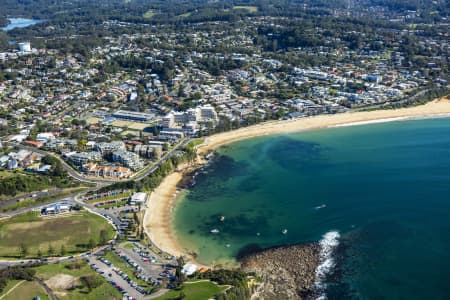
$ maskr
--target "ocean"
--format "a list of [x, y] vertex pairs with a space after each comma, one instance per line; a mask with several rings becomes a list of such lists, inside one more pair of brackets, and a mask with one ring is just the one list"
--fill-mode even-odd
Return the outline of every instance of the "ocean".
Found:
[[316, 275], [316, 287], [329, 299], [448, 299], [450, 292], [450, 180], [450, 118], [402, 121], [316, 130], [290, 134], [255, 138], [234, 143], [220, 148], [212, 162], [198, 173], [193, 187], [183, 192], [176, 207], [172, 226], [181, 245], [197, 254], [200, 262], [217, 265], [234, 262], [238, 256], [256, 249], [315, 241], [320, 242], [322, 261]]

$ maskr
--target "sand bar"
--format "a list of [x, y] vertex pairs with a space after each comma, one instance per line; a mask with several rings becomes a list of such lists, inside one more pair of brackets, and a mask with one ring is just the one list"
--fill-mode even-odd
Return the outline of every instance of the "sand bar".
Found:
[[[207, 152], [229, 143], [249, 138], [260, 136], [295, 132], [314, 129], [341, 126], [359, 125], [419, 118], [438, 117], [450, 116], [450, 102], [447, 97], [441, 98], [420, 106], [390, 110], [382, 110], [366, 112], [353, 112], [329, 115], [322, 115], [291, 120], [267, 122], [260, 124], [214, 135], [206, 138], [204, 143], [198, 147], [198, 153], [203, 154]], [[144, 218], [144, 227], [146, 232], [154, 244], [164, 251], [176, 256], [183, 256], [193, 259], [177, 242], [176, 238], [171, 230], [172, 211], [176, 203], [176, 188], [187, 169], [186, 164], [165, 178], [158, 188], [152, 193], [148, 202]]]

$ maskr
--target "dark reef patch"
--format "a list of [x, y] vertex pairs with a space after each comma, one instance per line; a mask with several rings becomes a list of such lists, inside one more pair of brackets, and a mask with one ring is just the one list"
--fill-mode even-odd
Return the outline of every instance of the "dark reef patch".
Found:
[[317, 166], [319, 164], [326, 165], [323, 161], [323, 156], [329, 149], [324, 147], [318, 143], [308, 142], [290, 138], [288, 137], [279, 137], [273, 145], [268, 149], [267, 153], [268, 157], [282, 167], [288, 169], [293, 169], [298, 170], [307, 169], [313, 166]]

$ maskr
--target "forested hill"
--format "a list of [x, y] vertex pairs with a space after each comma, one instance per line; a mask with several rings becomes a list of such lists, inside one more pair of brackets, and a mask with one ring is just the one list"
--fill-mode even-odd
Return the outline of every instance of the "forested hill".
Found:
[[132, 0], [128, 1], [118, 0], [76, 0], [68, 1], [46, 0], [1, 0], [0, 5], [0, 24], [5, 25], [6, 16], [25, 17], [52, 20], [58, 22], [74, 20], [89, 20], [94, 21], [115, 20], [131, 22], [171, 23], [176, 22], [226, 21], [232, 21], [249, 15], [280, 16], [294, 17], [304, 15], [305, 13], [322, 15], [340, 12], [348, 14], [358, 14], [366, 12], [369, 17], [374, 8], [381, 7], [393, 13], [403, 13], [407, 11], [417, 11], [417, 18], [429, 19], [440, 17], [449, 17], [450, 1], [442, 0], [429, 1], [417, 0], [275, 0], [227, 0], [221, 1], [199, 0]]

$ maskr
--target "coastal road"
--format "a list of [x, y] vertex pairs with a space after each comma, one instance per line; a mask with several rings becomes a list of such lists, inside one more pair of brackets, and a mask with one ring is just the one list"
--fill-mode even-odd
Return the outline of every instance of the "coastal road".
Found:
[[154, 164], [149, 168], [145, 170], [141, 173], [136, 174], [136, 176], [131, 178], [137, 181], [139, 181], [155, 171], [162, 163], [168, 159], [178, 150], [183, 147], [187, 145], [191, 140], [190, 138], [186, 138], [179, 143], [173, 148], [165, 154]]

